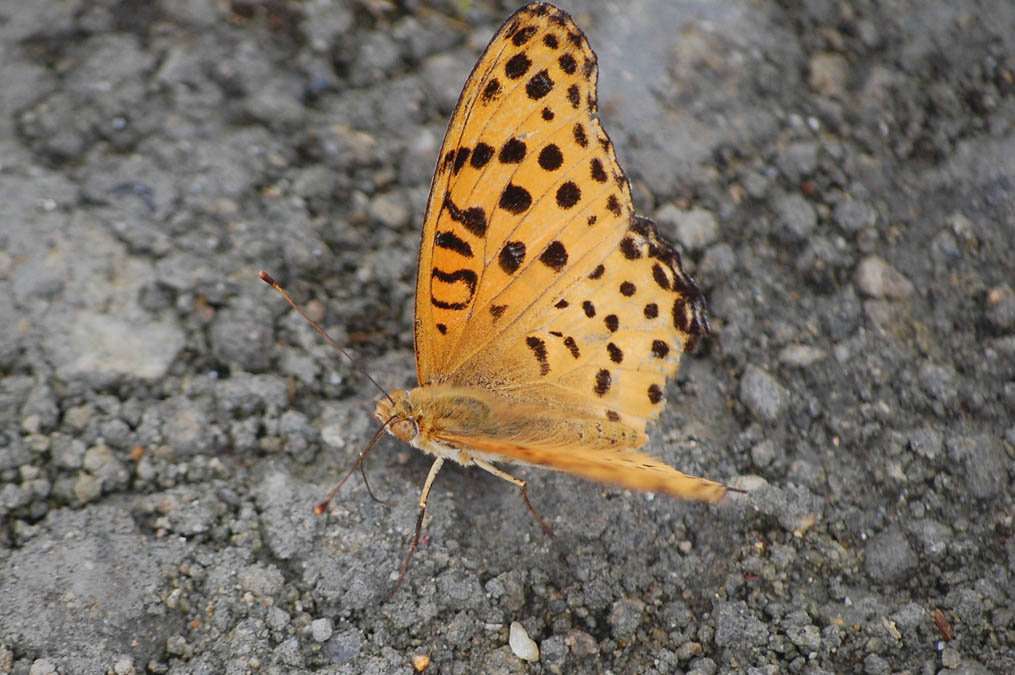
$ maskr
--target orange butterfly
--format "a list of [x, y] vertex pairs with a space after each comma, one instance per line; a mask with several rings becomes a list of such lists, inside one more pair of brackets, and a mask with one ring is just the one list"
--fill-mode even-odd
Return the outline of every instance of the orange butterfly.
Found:
[[436, 167], [423, 226], [416, 291], [415, 336], [418, 388], [395, 391], [378, 402], [375, 413], [392, 435], [436, 457], [420, 495], [415, 537], [395, 587], [401, 582], [417, 544], [431, 484], [446, 459], [477, 466], [519, 487], [526, 505], [550, 533], [527, 499], [526, 483], [494, 465], [509, 462], [536, 465], [619, 486], [717, 503], [729, 489], [719, 483], [685, 474], [636, 449], [647, 441], [645, 427], [662, 411], [666, 379], [675, 373], [681, 355], [710, 331], [702, 294], [682, 267], [679, 254], [659, 237], [652, 222], [635, 215], [627, 179], [596, 116], [597, 61], [584, 34], [564, 11], [545, 3], [532, 3], [518, 10], [497, 32], [472, 71], [453, 114]]

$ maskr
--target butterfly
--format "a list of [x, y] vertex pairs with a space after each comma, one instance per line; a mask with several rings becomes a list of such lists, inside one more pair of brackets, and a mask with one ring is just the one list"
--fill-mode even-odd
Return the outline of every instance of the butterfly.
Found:
[[663, 409], [665, 380], [676, 372], [681, 352], [690, 350], [710, 331], [703, 295], [682, 267], [679, 254], [660, 238], [652, 221], [635, 215], [629, 184], [597, 116], [597, 59], [586, 37], [567, 13], [552, 5], [538, 2], [521, 7], [495, 34], [468, 78], [452, 116], [437, 163], [424, 219], [416, 285], [414, 335], [418, 388], [394, 391], [378, 402], [375, 415], [392, 435], [435, 457], [420, 496], [416, 533], [403, 573], [416, 547], [430, 489], [445, 460], [476, 466], [519, 487], [528, 509], [548, 528], [529, 503], [525, 482], [496, 466], [502, 462], [535, 465], [618, 486], [707, 502], [719, 501], [728, 489], [720, 483], [687, 475], [637, 449], [648, 440], [644, 429]]
[[415, 535], [390, 598], [402, 581], [418, 543], [427, 502], [434, 480], [446, 460], [478, 467], [517, 486], [526, 505], [549, 535], [553, 532], [528, 500], [525, 482], [497, 466], [514, 463], [538, 466], [617, 486], [706, 502], [718, 502], [731, 487], [683, 473], [638, 449], [647, 442], [646, 427], [663, 410], [665, 381], [677, 371], [681, 353], [690, 350], [710, 331], [703, 295], [683, 268], [679, 253], [659, 237], [653, 222], [635, 214], [629, 182], [597, 117], [597, 60], [586, 37], [565, 11], [538, 1], [516, 11], [495, 34], [468, 78], [451, 119], [435, 170], [423, 224], [416, 289], [414, 335], [418, 388], [390, 392], [377, 403], [375, 414], [390, 434], [435, 457], [419, 498]]

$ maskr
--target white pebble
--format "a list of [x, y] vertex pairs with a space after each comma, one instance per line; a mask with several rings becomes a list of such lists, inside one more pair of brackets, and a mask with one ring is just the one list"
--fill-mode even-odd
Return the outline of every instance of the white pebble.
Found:
[[539, 650], [537, 645], [528, 635], [524, 627], [519, 622], [512, 622], [510, 626], [509, 635], [509, 644], [514, 654], [518, 657], [527, 661], [534, 662], [539, 660]]
[[322, 618], [311, 621], [311, 630], [313, 639], [317, 642], [325, 642], [331, 637], [333, 630], [333, 625], [331, 619], [327, 618]]

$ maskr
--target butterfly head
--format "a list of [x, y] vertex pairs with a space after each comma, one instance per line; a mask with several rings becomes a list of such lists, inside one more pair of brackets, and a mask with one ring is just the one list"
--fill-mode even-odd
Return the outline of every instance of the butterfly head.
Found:
[[386, 397], [379, 400], [375, 410], [375, 415], [382, 423], [387, 423], [387, 429], [395, 437], [405, 442], [411, 443], [419, 435], [419, 428], [412, 409], [409, 392], [402, 390], [397, 390], [392, 392]]

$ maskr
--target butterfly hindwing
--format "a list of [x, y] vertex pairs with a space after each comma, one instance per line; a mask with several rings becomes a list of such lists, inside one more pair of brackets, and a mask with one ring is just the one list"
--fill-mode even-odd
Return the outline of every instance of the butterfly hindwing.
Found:
[[570, 409], [588, 411], [598, 417], [619, 420], [642, 431], [647, 421], [655, 419], [663, 407], [666, 380], [676, 372], [682, 352], [689, 350], [709, 331], [703, 297], [691, 278], [684, 272], [677, 252], [659, 238], [653, 224], [646, 219], [634, 217], [620, 244], [551, 304], [552, 309], [541, 317], [518, 323], [528, 328], [492, 354], [491, 376], [498, 382], [509, 378], [508, 368], [522, 367], [528, 376], [508, 389], [518, 401], [538, 399], [548, 405], [567, 400]]

